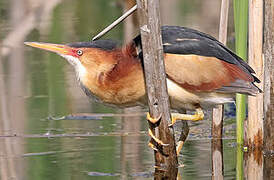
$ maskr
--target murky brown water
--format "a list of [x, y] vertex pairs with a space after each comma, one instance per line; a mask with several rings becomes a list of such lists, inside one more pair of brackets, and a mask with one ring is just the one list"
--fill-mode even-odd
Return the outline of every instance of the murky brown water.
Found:
[[[24, 179], [28, 180], [49, 179], [153, 179], [154, 161], [152, 150], [148, 148], [147, 124], [144, 115], [137, 115], [129, 117], [114, 116], [110, 117], [97, 117], [93, 120], [71, 120], [53, 119], [47, 117], [57, 117], [77, 113], [125, 113], [121, 110], [114, 109], [89, 101], [77, 85], [72, 68], [59, 56], [36, 49], [32, 49], [23, 45], [23, 41], [38, 41], [60, 43], [64, 43], [76, 41], [87, 41], [122, 13], [122, 1], [96, 0], [52, 0], [48, 1], [38, 0], [0, 0], [0, 46], [1, 52], [0, 77], [1, 106], [0, 129], [0, 179]], [[262, 179], [267, 178], [267, 169], [263, 169], [262, 161], [258, 160], [257, 156], [253, 158], [246, 155], [244, 162], [242, 149], [237, 151], [235, 144], [235, 121], [230, 115], [232, 110], [228, 110], [228, 116], [225, 121], [225, 131], [222, 154], [218, 151], [214, 153], [211, 149], [210, 118], [198, 123], [192, 123], [189, 137], [179, 158], [179, 162], [185, 166], [179, 168], [180, 175], [179, 179], [212, 179], [212, 174], [216, 174], [215, 179], [251, 179], [255, 177]], [[197, 0], [187, 1], [172, 0], [163, 2], [163, 23], [182, 25], [196, 28], [216, 36], [218, 28], [220, 2], [215, 0], [201, 1]], [[121, 24], [104, 37], [122, 41], [124, 29]], [[132, 115], [138, 113], [138, 108], [125, 111]], [[256, 175], [252, 168], [252, 164], [256, 168]], [[234, 25], [230, 24], [229, 32], [233, 26]], [[212, 168], [213, 164], [218, 168]], [[141, 110], [143, 114], [145, 110]]]

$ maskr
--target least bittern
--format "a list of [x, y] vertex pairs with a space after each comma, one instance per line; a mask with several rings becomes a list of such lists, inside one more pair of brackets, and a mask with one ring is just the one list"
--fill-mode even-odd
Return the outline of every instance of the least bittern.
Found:
[[[239, 93], [251, 95], [255, 95], [261, 91], [254, 83], [260, 83], [259, 79], [254, 76], [254, 70], [238, 56], [210, 35], [189, 28], [174, 26], [164, 26], [162, 29], [162, 36], [164, 52], [164, 58], [167, 77], [168, 94], [170, 95], [171, 108], [175, 110], [197, 110], [194, 115], [176, 113], [172, 115], [172, 125], [178, 120], [190, 120], [194, 121], [203, 119], [204, 115], [202, 109], [216, 106], [214, 105], [233, 102], [235, 93]], [[142, 63], [142, 56], [141, 37], [137, 36], [132, 42], [121, 48], [112, 40], [100, 40], [89, 42], [80, 42], [65, 44], [67, 45], [33, 42], [26, 42], [25, 44], [31, 46], [54, 52], [65, 58], [75, 69], [79, 83], [87, 96], [103, 103], [113, 105], [120, 107], [128, 107], [147, 104], [147, 97], [145, 87]], [[159, 144], [163, 143], [150, 132], [153, 139]], [[152, 123], [156, 123], [158, 121], [147, 116]], [[181, 147], [183, 142], [181, 141], [178, 146]], [[177, 153], [182, 149], [178, 148]]]

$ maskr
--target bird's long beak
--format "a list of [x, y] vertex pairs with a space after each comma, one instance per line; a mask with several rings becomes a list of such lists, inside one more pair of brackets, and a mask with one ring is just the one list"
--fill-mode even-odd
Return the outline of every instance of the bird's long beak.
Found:
[[57, 54], [66, 55], [69, 53], [69, 50], [67, 46], [62, 44], [55, 44], [49, 43], [33, 42], [24, 42], [24, 44], [32, 47], [38, 48], [49, 51], [57, 53]]

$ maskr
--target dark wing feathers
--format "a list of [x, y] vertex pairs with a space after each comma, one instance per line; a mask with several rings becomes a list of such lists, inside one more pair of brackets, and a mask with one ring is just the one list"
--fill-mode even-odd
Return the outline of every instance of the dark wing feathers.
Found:
[[230, 85], [226, 86], [224, 86], [216, 90], [218, 92], [223, 92], [232, 93], [236, 91], [239, 93], [247, 94], [250, 95], [254, 95], [258, 93], [259, 91], [259, 93], [263, 92], [254, 84], [249, 82], [246, 82], [242, 80], [236, 80], [236, 81], [231, 83]]
[[[205, 56], [210, 57], [215, 57], [226, 62], [237, 65], [242, 68], [242, 70], [254, 77], [255, 82], [261, 82], [251, 74], [256, 72], [244, 61], [238, 56], [220, 42], [213, 37], [209, 35], [199, 31], [192, 29], [184, 27], [174, 26], [162, 26], [162, 36], [164, 51], [165, 53], [182, 54], [192, 54]], [[134, 39], [135, 43], [141, 47], [141, 39], [140, 35]]]
[[[222, 61], [226, 69], [225, 71], [230, 72], [231, 80], [233, 79], [236, 82], [231, 82], [230, 85], [224, 85], [217, 91], [228, 92], [240, 92], [250, 94], [254, 94], [255, 91], [260, 92], [259, 88], [252, 83], [255, 82], [260, 82], [258, 78], [253, 75], [254, 71], [249, 65], [238, 56], [213, 37], [207, 34], [198, 31], [193, 29], [183, 27], [175, 26], [162, 26], [162, 37], [163, 43], [164, 53], [168, 54], [187, 55], [194, 55], [206, 57], [214, 57]], [[139, 34], [134, 40], [135, 44], [141, 49], [141, 38]], [[203, 90], [202, 86], [196, 86], [190, 85], [189, 87]], [[171, 72], [167, 72], [168, 76], [172, 79], [176, 78]], [[142, 56], [142, 50], [139, 51], [139, 56]], [[242, 80], [237, 82], [237, 78]], [[212, 79], [212, 83], [216, 80]], [[207, 88], [205, 85], [203, 88]]]
[[[245, 62], [238, 56], [213, 37], [209, 35], [190, 28], [175, 26], [162, 26], [162, 36], [164, 48], [164, 52], [168, 53], [185, 54], [192, 54], [205, 56], [210, 57], [215, 57], [226, 62], [238, 65], [240, 67], [247, 73], [251, 75], [251, 74], [256, 72]], [[257, 83], [258, 78], [254, 78]]]

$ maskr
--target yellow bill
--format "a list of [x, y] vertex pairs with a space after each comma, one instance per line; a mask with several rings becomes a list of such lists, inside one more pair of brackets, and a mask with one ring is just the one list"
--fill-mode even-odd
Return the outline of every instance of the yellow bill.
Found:
[[38, 48], [49, 51], [54, 52], [60, 54], [64, 54], [64, 55], [69, 53], [68, 49], [66, 45], [58, 44], [47, 43], [37, 42], [24, 42], [24, 44], [32, 47]]

